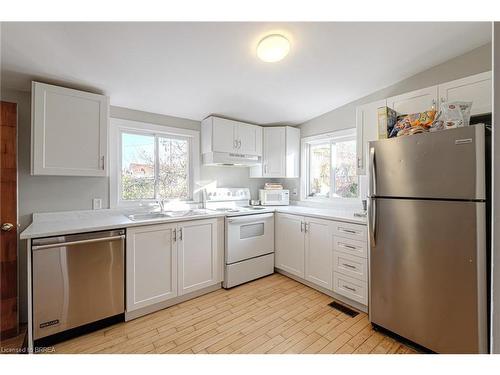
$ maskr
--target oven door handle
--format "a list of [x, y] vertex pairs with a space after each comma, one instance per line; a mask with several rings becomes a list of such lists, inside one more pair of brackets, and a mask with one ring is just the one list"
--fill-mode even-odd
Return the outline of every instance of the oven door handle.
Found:
[[273, 217], [274, 213], [270, 213], [266, 214], [251, 214], [242, 216], [234, 217], [227, 218], [227, 222], [229, 223], [233, 223], [254, 222], [258, 222]]

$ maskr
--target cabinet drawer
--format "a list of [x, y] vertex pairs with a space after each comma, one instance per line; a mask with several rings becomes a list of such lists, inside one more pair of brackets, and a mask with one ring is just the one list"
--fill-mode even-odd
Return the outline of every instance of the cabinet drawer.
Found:
[[348, 223], [336, 222], [334, 226], [334, 234], [342, 237], [349, 238], [362, 241], [366, 241], [367, 231], [366, 226], [362, 225]]
[[367, 306], [368, 302], [367, 287], [367, 283], [335, 272], [333, 278], [334, 286], [333, 291], [362, 304]]
[[334, 267], [334, 272], [338, 272], [343, 274], [365, 282], [367, 281], [367, 259], [347, 254], [342, 252], [338, 252], [334, 251], [334, 259], [333, 263]]
[[367, 242], [365, 241], [354, 240], [349, 238], [334, 236], [333, 241], [334, 239], [334, 245], [333, 247], [335, 251], [338, 251], [365, 258], [367, 258]]

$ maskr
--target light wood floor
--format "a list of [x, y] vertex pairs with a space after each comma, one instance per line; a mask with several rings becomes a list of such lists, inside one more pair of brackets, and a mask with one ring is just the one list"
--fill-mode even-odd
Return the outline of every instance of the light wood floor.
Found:
[[416, 353], [412, 349], [372, 329], [366, 314], [362, 313], [353, 318], [328, 306], [332, 298], [282, 275], [276, 274], [229, 290], [220, 290], [126, 323], [121, 323], [93, 333], [58, 344], [55, 348], [55, 353], [258, 353]]

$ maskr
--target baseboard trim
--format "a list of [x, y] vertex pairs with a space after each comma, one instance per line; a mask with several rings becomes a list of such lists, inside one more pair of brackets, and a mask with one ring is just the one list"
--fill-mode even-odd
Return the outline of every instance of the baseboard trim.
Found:
[[301, 283], [319, 291], [331, 297], [340, 302], [356, 309], [365, 313], [368, 313], [368, 307], [332, 291], [317, 285], [306, 280], [281, 269], [275, 268], [275, 272], [279, 273]]
[[152, 313], [172, 306], [186, 301], [220, 289], [221, 289], [221, 282], [213, 285], [190, 293], [170, 299], [166, 301], [158, 303], [145, 307], [136, 310], [125, 312], [125, 321], [129, 321]]

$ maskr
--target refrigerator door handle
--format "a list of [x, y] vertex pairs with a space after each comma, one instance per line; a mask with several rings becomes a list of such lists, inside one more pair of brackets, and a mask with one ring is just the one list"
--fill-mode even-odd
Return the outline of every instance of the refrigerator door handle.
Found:
[[371, 146], [370, 151], [370, 171], [369, 190], [370, 196], [372, 196], [376, 195], [376, 175], [375, 154], [375, 148]]
[[376, 245], [376, 219], [377, 215], [376, 210], [376, 199], [372, 198], [370, 198], [370, 202], [369, 223], [369, 229], [371, 240], [372, 245]]

